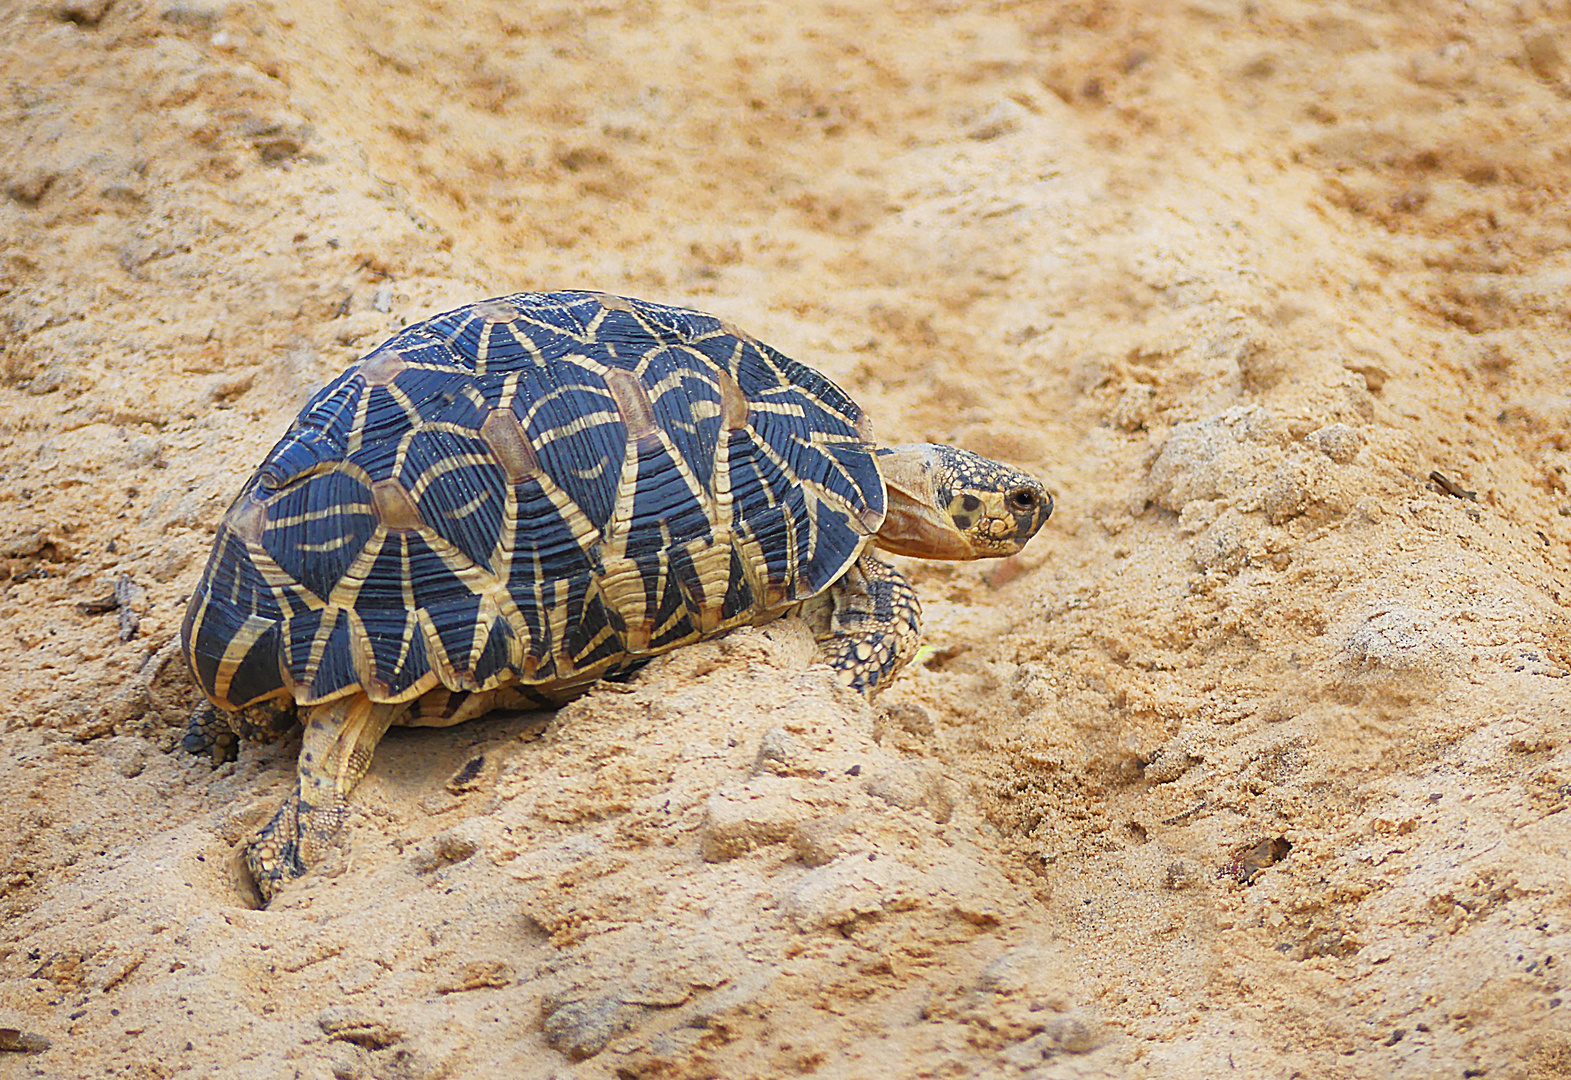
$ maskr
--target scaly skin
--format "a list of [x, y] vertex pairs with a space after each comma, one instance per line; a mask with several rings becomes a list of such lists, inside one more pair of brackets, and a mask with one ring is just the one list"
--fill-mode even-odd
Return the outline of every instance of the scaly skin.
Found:
[[374, 703], [362, 693], [306, 710], [296, 789], [245, 850], [245, 861], [264, 903], [269, 902], [283, 883], [305, 873], [336, 842], [348, 815], [347, 795], [368, 770], [376, 744], [407, 705]]
[[[1020, 471], [962, 449], [933, 443], [880, 449], [879, 458], [888, 483], [889, 513], [873, 542], [882, 549], [912, 557], [959, 560], [1006, 556], [1019, 550], [1038, 531], [1052, 510], [1052, 499], [1040, 481]], [[895, 568], [866, 553], [826, 593], [807, 602], [805, 611], [815, 627], [820, 657], [836, 669], [842, 680], [869, 698], [886, 688], [919, 648], [921, 608], [913, 587]]]
[[871, 555], [865, 555], [822, 597], [808, 603], [828, 602], [827, 619], [820, 619], [819, 656], [836, 670], [841, 681], [869, 698], [885, 688], [917, 652], [920, 641], [920, 603], [909, 581], [890, 565]]

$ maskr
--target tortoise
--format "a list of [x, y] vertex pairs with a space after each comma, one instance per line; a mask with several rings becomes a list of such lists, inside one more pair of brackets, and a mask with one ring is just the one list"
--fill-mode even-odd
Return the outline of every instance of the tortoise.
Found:
[[971, 559], [1016, 553], [1048, 519], [1053, 499], [1038, 479], [947, 444], [874, 447], [866, 415], [834, 382], [712, 315], [594, 292], [513, 294], [472, 304], [406, 327], [315, 394], [226, 511], [182, 625], [182, 648], [205, 698], [186, 737], [187, 749], [232, 750], [234, 738], [275, 739], [304, 722], [296, 788], [243, 855], [264, 903], [328, 850], [347, 816], [347, 798], [390, 724], [448, 726], [500, 707], [553, 707], [668, 650], [805, 607], [823, 657], [845, 683], [871, 697], [918, 649], [920, 606], [908, 581], [869, 549], [925, 558]]

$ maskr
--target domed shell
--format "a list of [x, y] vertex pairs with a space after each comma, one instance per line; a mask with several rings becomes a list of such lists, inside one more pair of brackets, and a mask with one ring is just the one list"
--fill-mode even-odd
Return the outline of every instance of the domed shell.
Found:
[[884, 519], [885, 493], [860, 408], [830, 380], [707, 314], [594, 293], [517, 294], [461, 308], [406, 328], [317, 393], [247, 483], [219, 526], [207, 565], [182, 626], [186, 655], [205, 694], [227, 709], [285, 696], [307, 706], [362, 691], [378, 702], [409, 701], [437, 687], [473, 692], [515, 683], [544, 688], [575, 686], [638, 660], [770, 615], [823, 590], [846, 571]]

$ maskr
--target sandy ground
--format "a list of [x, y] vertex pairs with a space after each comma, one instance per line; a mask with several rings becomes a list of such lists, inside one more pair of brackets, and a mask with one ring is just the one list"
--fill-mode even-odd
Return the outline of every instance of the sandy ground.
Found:
[[[12, 0], [0, 17], [0, 1076], [155, 1077], [1549, 1077], [1570, 1075], [1571, 653], [1563, 598], [1571, 584], [1571, 3], [1256, 2], [584, 4]], [[261, 912], [249, 905], [233, 855], [286, 791], [294, 748], [255, 748], [218, 770], [175, 747], [195, 689], [168, 646], [224, 505], [313, 389], [402, 324], [483, 295], [584, 286], [710, 309], [832, 376], [868, 407], [886, 440], [952, 440], [1038, 472], [1059, 498], [1054, 521], [1021, 557], [993, 566], [909, 565], [926, 601], [928, 655], [871, 707], [835, 688], [792, 621], [680, 652], [559, 712], [392, 733], [358, 794], [345, 851]]]

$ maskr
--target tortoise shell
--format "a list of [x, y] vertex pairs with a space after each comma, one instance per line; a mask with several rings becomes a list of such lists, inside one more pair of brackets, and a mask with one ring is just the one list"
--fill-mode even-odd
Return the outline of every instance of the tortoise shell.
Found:
[[248, 482], [223, 519], [182, 627], [185, 652], [204, 693], [226, 710], [278, 698], [309, 706], [363, 691], [375, 702], [411, 701], [432, 690], [483, 691], [513, 683], [542, 688], [572, 687], [737, 625], [764, 619], [827, 588], [857, 559], [885, 517], [885, 491], [860, 408], [832, 381], [709, 315], [600, 293], [516, 294], [460, 308], [402, 330], [316, 394]]

